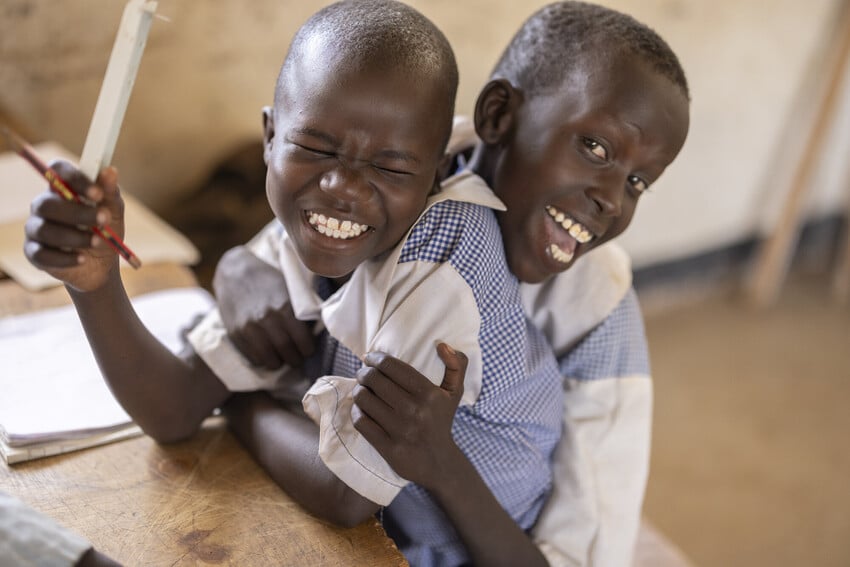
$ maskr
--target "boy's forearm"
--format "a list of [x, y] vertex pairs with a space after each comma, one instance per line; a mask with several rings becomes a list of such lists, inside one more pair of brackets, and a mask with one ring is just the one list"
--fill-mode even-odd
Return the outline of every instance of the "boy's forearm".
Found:
[[355, 526], [376, 513], [379, 506], [356, 493], [336, 477], [325, 465], [318, 454], [319, 428], [305, 415], [287, 410], [265, 393], [235, 394], [224, 407], [230, 428], [245, 447], [283, 490], [312, 514], [339, 525], [349, 527]]
[[147, 434], [162, 442], [176, 441], [187, 437], [194, 433], [207, 416], [226, 399], [228, 392], [224, 386], [197, 356], [188, 356], [184, 359], [170, 351], [142, 323], [131, 304], [119, 276], [115, 274], [97, 291], [81, 292], [68, 287], [69, 291], [98, 364], [113, 394], [125, 410]]
[[517, 565], [546, 567], [548, 563], [531, 539], [516, 523], [502, 507], [466, 456], [455, 446], [453, 450], [446, 453], [438, 483], [429, 490], [449, 518], [467, 547], [473, 565], [512, 566]]

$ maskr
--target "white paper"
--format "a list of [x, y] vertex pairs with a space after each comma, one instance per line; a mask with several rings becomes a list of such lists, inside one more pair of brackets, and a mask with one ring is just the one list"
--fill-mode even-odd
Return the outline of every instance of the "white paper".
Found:
[[[49, 440], [68, 440], [95, 433], [100, 434], [130, 424], [131, 420], [113, 397], [100, 373], [73, 306], [59, 308], [0, 319], [0, 434], [10, 446]], [[133, 303], [142, 321], [169, 349], [176, 352], [182, 348], [181, 330], [193, 320], [196, 314], [205, 312], [214, 304], [211, 295], [201, 288], [179, 288], [147, 294], [134, 298]]]

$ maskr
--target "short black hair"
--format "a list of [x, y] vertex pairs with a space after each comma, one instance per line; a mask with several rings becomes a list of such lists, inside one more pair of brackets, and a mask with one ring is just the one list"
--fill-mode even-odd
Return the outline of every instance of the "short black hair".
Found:
[[525, 21], [501, 56], [492, 73], [493, 78], [506, 78], [519, 88], [532, 95], [560, 87], [569, 76], [587, 57], [605, 53], [616, 55], [626, 54], [635, 55], [680, 88], [689, 100], [689, 90], [684, 70], [672, 49], [654, 30], [628, 15], [603, 6], [577, 1], [561, 1], [544, 6]]
[[277, 106], [283, 82], [295, 59], [299, 57], [309, 42], [318, 38], [355, 69], [368, 67], [380, 64], [392, 69], [404, 69], [426, 81], [433, 81], [446, 101], [444, 116], [437, 116], [446, 123], [446, 142], [451, 131], [459, 74], [454, 53], [446, 37], [429, 19], [413, 8], [395, 0], [342, 0], [319, 10], [300, 27], [293, 39], [280, 71], [275, 91], [275, 101]]

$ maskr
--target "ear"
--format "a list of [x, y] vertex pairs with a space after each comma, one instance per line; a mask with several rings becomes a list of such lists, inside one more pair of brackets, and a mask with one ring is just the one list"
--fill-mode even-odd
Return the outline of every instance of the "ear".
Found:
[[271, 155], [272, 142], [274, 137], [274, 109], [268, 106], [262, 107], [263, 133], [263, 156], [265, 164], [268, 165]]
[[495, 79], [486, 84], [480, 93], [476, 102], [474, 117], [475, 129], [479, 137], [485, 144], [494, 145], [500, 144], [511, 131], [516, 120], [516, 114], [523, 102], [523, 94], [506, 79]]

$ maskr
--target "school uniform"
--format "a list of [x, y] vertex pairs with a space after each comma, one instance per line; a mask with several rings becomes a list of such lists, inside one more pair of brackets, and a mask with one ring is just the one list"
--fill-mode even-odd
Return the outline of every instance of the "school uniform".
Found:
[[645, 333], [637, 297], [632, 285], [630, 259], [616, 243], [608, 243], [582, 257], [568, 270], [541, 284], [522, 284], [521, 291], [528, 315], [547, 337], [557, 357], [564, 382], [563, 436], [555, 452], [553, 490], [531, 534], [552, 567], [576, 566], [617, 567], [631, 565], [639, 526], [644, 492], [648, 474], [653, 392]]
[[[642, 316], [632, 282], [631, 259], [616, 242], [608, 242], [578, 259], [570, 269], [539, 284], [520, 284], [527, 315], [546, 336], [557, 357], [564, 380], [563, 437], [555, 452], [552, 492], [531, 535], [552, 567], [619, 567], [631, 565], [638, 533], [649, 466], [653, 393], [647, 345]], [[457, 156], [457, 166], [463, 169], [463, 152], [479, 143], [471, 118], [455, 116], [448, 152]]]
[[[406, 361], [438, 385], [445, 370], [434, 348], [440, 340], [465, 353], [469, 360], [462, 401], [453, 423], [453, 437], [503, 506], [520, 526], [530, 530], [551, 488], [551, 455], [561, 432], [562, 382], [554, 356], [542, 334], [525, 317], [517, 280], [507, 269], [499, 228], [492, 210], [503, 206], [479, 177], [466, 172], [447, 181], [402, 242], [387, 254], [359, 265], [347, 283], [323, 300], [316, 277], [304, 269], [282, 227], [274, 222], [250, 244], [256, 255], [282, 271], [294, 313], [301, 320], [320, 320], [329, 333], [322, 353], [326, 374], [314, 382], [302, 401], [305, 411], [320, 425], [320, 455], [327, 466], [354, 490], [385, 507], [382, 514], [387, 530], [413, 565], [457, 565], [469, 560], [454, 528], [427, 492], [399, 477], [353, 427], [351, 419], [353, 378], [365, 353], [378, 349]], [[230, 344], [215, 310], [188, 336], [196, 351], [231, 390], [281, 390], [282, 374], [254, 369]]]

